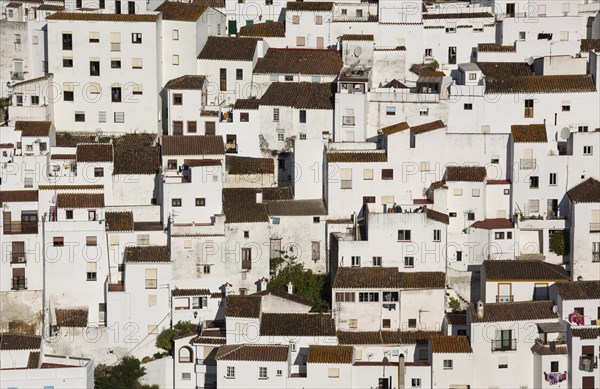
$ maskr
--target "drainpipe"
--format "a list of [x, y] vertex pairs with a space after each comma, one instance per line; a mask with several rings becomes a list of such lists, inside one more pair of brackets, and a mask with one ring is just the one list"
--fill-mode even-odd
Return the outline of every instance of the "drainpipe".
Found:
[[47, 213], [44, 213], [42, 220], [42, 264], [43, 268], [42, 281], [43, 282], [42, 289], [42, 336], [44, 334], [46, 319], [47, 310], [46, 309], [46, 269], [45, 246], [45, 220]]
[[405, 387], [405, 359], [404, 354], [401, 354], [399, 358], [398, 369], [398, 389], [404, 389]]

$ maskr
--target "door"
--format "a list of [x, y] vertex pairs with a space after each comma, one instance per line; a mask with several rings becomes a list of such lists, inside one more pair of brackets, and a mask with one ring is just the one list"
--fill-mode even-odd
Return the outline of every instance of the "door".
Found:
[[226, 91], [227, 89], [227, 69], [225, 68], [221, 68], [220, 71], [220, 91]]
[[515, 15], [515, 3], [509, 3], [507, 4], [506, 5], [506, 16], [509, 17], [514, 17]]
[[547, 202], [547, 216], [552, 217], [557, 217], [558, 215], [558, 200], [556, 199], [548, 199]]
[[448, 50], [448, 63], [451, 64], [456, 64], [457, 56], [457, 47], [449, 47]]
[[14, 263], [25, 263], [25, 242], [23, 241], [13, 241], [12, 243], [11, 262]]
[[3, 214], [3, 225], [5, 233], [10, 233], [11, 229], [11, 212], [7, 211], [4, 211]]
[[135, 2], [133, 1], [129, 1], [128, 4], [128, 13], [131, 14], [135, 14]]
[[235, 20], [229, 20], [228, 23], [228, 34], [231, 35], [237, 35], [237, 21]]
[[510, 283], [501, 283], [499, 284], [498, 285], [498, 295], [496, 300], [498, 300], [495, 302], [510, 302], [513, 300], [512, 295], [512, 287]]
[[590, 376], [586, 377], [582, 377], [582, 389], [595, 389], [595, 377], [593, 376]]
[[120, 0], [116, 0], [115, 3], [115, 14], [121, 14], [121, 2]]
[[322, 37], [317, 37], [317, 49], [324, 49], [324, 38]]
[[378, 389], [389, 389], [389, 379], [387, 378], [379, 378]]
[[534, 285], [534, 300], [547, 300], [548, 298], [548, 284], [546, 283], [537, 283], [535, 284]]

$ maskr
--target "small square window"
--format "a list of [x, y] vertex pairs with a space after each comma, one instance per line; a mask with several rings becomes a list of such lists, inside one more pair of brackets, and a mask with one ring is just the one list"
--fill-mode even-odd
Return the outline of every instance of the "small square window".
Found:
[[183, 98], [182, 94], [173, 94], [173, 105], [182, 105], [183, 103]]
[[320, 217], [318, 216], [314, 216], [313, 219], [313, 223], [320, 223]]
[[503, 193], [505, 194], [503, 195], [509, 195], [510, 193], [510, 189], [504, 189]]
[[76, 111], [75, 114], [75, 122], [85, 122], [85, 113], [83, 112]]
[[246, 231], [243, 231], [244, 238], [249, 238], [250, 236], [250, 232], [248, 230], [244, 230]]
[[94, 177], [104, 177], [104, 168], [100, 167], [96, 167], [95, 169], [94, 167]]
[[53, 237], [53, 246], [56, 247], [63, 247], [64, 245], [64, 237], [60, 237], [56, 236], [58, 237]]
[[66, 219], [68, 220], [72, 220], [73, 218], [73, 210], [66, 210]]
[[446, 369], [453, 369], [453, 360], [444, 360], [443, 363], [443, 368]]
[[565, 112], [570, 112], [571, 108], [570, 105], [562, 105], [562, 111]]
[[449, 217], [457, 217], [457, 213], [455, 212], [450, 212], [449, 215]]
[[382, 328], [387, 329], [391, 328], [391, 320], [389, 319], [383, 319], [382, 324]]
[[142, 34], [140, 33], [132, 33], [132, 43], [135, 44], [141, 44], [142, 42]]
[[196, 198], [195, 201], [195, 205], [200, 207], [204, 207], [205, 205], [205, 198]]
[[236, 80], [243, 80], [243, 69], [236, 69]]
[[283, 142], [285, 139], [284, 134], [282, 133], [278, 133], [277, 136], [278, 141]]
[[247, 112], [241, 112], [240, 115], [240, 122], [249, 122], [249, 113]]
[[306, 140], [306, 135], [305, 133], [301, 133], [300, 135], [299, 133], [299, 139], [302, 140]]
[[396, 113], [396, 107], [392, 106], [387, 106], [386, 109], [386, 115], [389, 116], [394, 116]]
[[473, 108], [473, 104], [471, 103], [465, 103], [464, 106], [464, 110], [472, 110]]
[[182, 205], [182, 199], [178, 198], [174, 198], [173, 200], [172, 198], [172, 207], [181, 207]]
[[408, 327], [411, 328], [416, 328], [417, 326], [417, 320], [415, 319], [409, 319], [408, 322]]
[[97, 237], [95, 236], [87, 236], [86, 239], [86, 246], [97, 246]]
[[293, 81], [293, 76], [291, 75], [285, 75], [284, 78], [285, 81], [289, 82]]

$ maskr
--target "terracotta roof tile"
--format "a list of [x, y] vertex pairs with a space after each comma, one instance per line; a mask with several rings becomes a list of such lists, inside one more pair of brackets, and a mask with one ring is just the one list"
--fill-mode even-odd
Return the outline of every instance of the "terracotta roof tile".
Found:
[[449, 216], [446, 214], [436, 211], [427, 208], [426, 213], [426, 217], [429, 219], [449, 225]]
[[340, 267], [337, 271], [333, 284], [333, 289], [349, 289], [362, 288], [383, 289], [390, 288], [394, 289], [400, 287], [400, 276], [397, 268], [383, 268], [375, 267], [353, 268]]
[[412, 344], [420, 343], [429, 339], [434, 336], [442, 335], [442, 333], [438, 331], [365, 331], [357, 332], [355, 331], [349, 332], [337, 331], [338, 342], [343, 345], [389, 345]]
[[216, 355], [216, 360], [225, 361], [242, 361], [265, 362], [284, 362], [288, 361], [289, 345], [270, 345], [248, 344], [242, 344], [240, 345], [224, 345], [220, 347]]
[[226, 165], [228, 173], [234, 175], [261, 174], [274, 174], [275, 170], [275, 161], [271, 158], [260, 158], [236, 156], [227, 155], [226, 158]]
[[310, 345], [308, 352], [307, 363], [315, 363], [319, 364], [323, 363], [330, 364], [351, 364], [353, 360], [354, 347], [350, 346], [336, 346], [314, 345]]
[[167, 246], [129, 246], [125, 248], [124, 255], [124, 262], [129, 263], [136, 262], [147, 263], [166, 262], [170, 262], [170, 257], [169, 250]]
[[494, 43], [479, 43], [478, 46], [478, 51], [481, 52], [516, 52], [516, 48], [512, 45], [502, 45]]
[[260, 316], [261, 303], [262, 299], [260, 296], [248, 295], [228, 295], [225, 300], [226, 305], [225, 310], [225, 316], [228, 317], [255, 318], [259, 318]]
[[387, 155], [383, 152], [368, 151], [362, 152], [352, 152], [334, 151], [330, 151], [327, 155], [328, 163], [370, 163], [387, 162]]
[[61, 309], [55, 308], [56, 323], [58, 327], [65, 327], [84, 328], [88, 326], [88, 309]]
[[0, 333], [0, 350], [33, 350], [40, 349], [42, 340], [40, 336], [19, 334], [15, 333], [3, 332], [5, 333]]
[[494, 322], [517, 321], [526, 321], [550, 319], [556, 319], [557, 315], [553, 313], [552, 308], [554, 304], [551, 300], [533, 301], [505, 303], [490, 303], [484, 304], [484, 314], [482, 318], [478, 318], [476, 306], [472, 304], [469, 306], [471, 322], [475, 323], [480, 322]]
[[320, 199], [310, 200], [287, 200], [283, 201], [267, 202], [267, 211], [269, 215], [276, 216], [313, 216], [326, 215], [327, 213], [324, 202]]
[[253, 99], [237, 99], [234, 105], [234, 110], [256, 110], [258, 109], [260, 104], [260, 100], [255, 98]]
[[389, 88], [404, 89], [408, 89], [410, 88], [396, 79], [394, 79], [392, 80], [383, 86], [383, 88]]
[[285, 291], [269, 288], [268, 289], [252, 294], [252, 296], [262, 296], [271, 295], [291, 301], [297, 303], [312, 307], [315, 303], [311, 300], [306, 298], [299, 295], [294, 294], [290, 294]]
[[214, 60], [241, 61], [252, 61], [255, 54], [257, 43], [260, 39], [256, 38], [224, 37], [210, 36], [198, 57], [198, 59]]
[[22, 7], [22, 5], [24, 4], [15, 2], [11, 2], [6, 5], [7, 8], [18, 8]]
[[165, 1], [155, 10], [162, 13], [162, 19], [165, 20], [173, 21], [196, 22], [208, 8], [207, 4], [197, 1], [188, 3], [180, 2]]
[[88, 133], [57, 132], [56, 133], [56, 147], [75, 147], [79, 144], [86, 143], [101, 143], [105, 144], [109, 143], [111, 138], [106, 136], [98, 138], [98, 142], [96, 142], [96, 136], [92, 134]]
[[210, 296], [211, 294], [210, 290], [208, 289], [180, 289], [176, 288], [171, 291], [172, 296]]
[[547, 140], [546, 124], [530, 124], [528, 125], [512, 125], [511, 130], [512, 136], [515, 143], [547, 143], [548, 139]]
[[72, 161], [76, 160], [76, 154], [52, 154], [51, 156], [51, 160], [70, 160], [68, 161], [74, 160]]
[[444, 272], [402, 272], [400, 274], [399, 272], [400, 284], [401, 289], [444, 289], [446, 277]]
[[57, 208], [69, 209], [84, 208], [93, 209], [104, 208], [105, 205], [104, 200], [104, 193], [57, 193]]
[[40, 367], [40, 351], [34, 352], [33, 351], [29, 353], [29, 355], [27, 365], [27, 369], [36, 369]]
[[588, 328], [572, 328], [572, 332], [575, 337], [582, 339], [593, 339], [600, 338], [600, 327], [592, 327]]
[[593, 51], [600, 52], [600, 39], [582, 39], [581, 41], [580, 50], [583, 52]]
[[52, 122], [48, 121], [15, 121], [15, 131], [22, 131], [22, 136], [27, 137], [48, 137], [52, 126]]
[[298, 1], [294, 1], [292, 2], [287, 2], [286, 9], [288, 11], [306, 11], [310, 12], [329, 11], [333, 10], [333, 2], [320, 2], [312, 1], [308, 2]]
[[225, 148], [222, 136], [162, 136], [162, 151], [163, 155], [221, 155], [225, 154]]
[[104, 185], [100, 184], [92, 184], [88, 185], [39, 185], [38, 188], [40, 190], [100, 190], [104, 189]]
[[107, 231], [111, 232], [115, 232], [134, 231], [134, 223], [133, 214], [130, 210], [129, 212], [105, 212], [105, 222], [107, 226]]
[[277, 22], [268, 22], [266, 23], [258, 23], [248, 26], [244, 26], [239, 29], [238, 35], [241, 37], [285, 37], [285, 29], [283, 23]]
[[488, 281], [507, 281], [512, 280], [516, 281], [529, 280], [545, 280], [552, 281], [567, 280], [570, 278], [568, 273], [563, 267], [538, 260], [484, 260], [483, 267]]
[[585, 75], [553, 75], [539, 76], [515, 77], [500, 79], [494, 79], [493, 82], [486, 83], [485, 94], [508, 94], [531, 93], [577, 93], [596, 92], [596, 87], [591, 75], [587, 74]]
[[62, 11], [64, 10], [64, 6], [59, 5], [43, 4], [36, 9], [39, 11]]
[[86, 21], [109, 22], [156, 22], [158, 18], [158, 14], [118, 14], [104, 13], [64, 12], [57, 12], [47, 17], [46, 20], [50, 21], [54, 20], [77, 21]]
[[221, 345], [225, 345], [226, 343], [226, 338], [222, 337], [215, 337], [201, 336], [197, 336], [190, 340], [191, 344], [200, 344]]
[[477, 62], [476, 64], [485, 76], [487, 82], [493, 81], [495, 79], [502, 79], [512, 77], [532, 76], [534, 73], [529, 65], [523, 62]]
[[260, 323], [260, 336], [335, 336], [336, 332], [334, 320], [330, 314], [314, 313], [262, 313]]
[[600, 281], [574, 281], [572, 282], [566, 282], [557, 284], [557, 292], [563, 300], [600, 300]]
[[275, 187], [273, 188], [261, 188], [260, 190], [263, 195], [263, 201], [275, 201], [292, 200], [293, 196], [292, 187]]
[[113, 175], [152, 175], [158, 173], [160, 166], [160, 147], [155, 144], [155, 135], [151, 134], [128, 134], [114, 139], [114, 166]]
[[89, 144], [78, 144], [76, 154], [77, 162], [113, 162], [113, 146], [110, 144], [91, 143]]
[[448, 20], [457, 19], [468, 19], [485, 18], [494, 19], [494, 17], [491, 13], [487, 12], [464, 12], [456, 13], [450, 12], [452, 13], [423, 13], [423, 20], [444, 19], [450, 19]]
[[344, 34], [339, 37], [343, 41], [374, 41], [374, 35], [372, 34]]
[[492, 218], [483, 220], [475, 222], [470, 226], [473, 228], [484, 229], [488, 230], [501, 229], [512, 229], [514, 226], [513, 222], [509, 219], [501, 218], [497, 218], [491, 219]]
[[[206, 80], [205, 76], [195, 75], [185, 75], [180, 77], [169, 80], [166, 84], [164, 88], [174, 90], [202, 90]], [[169, 3], [176, 4], [187, 4], [185, 3], [174, 3], [169, 1]]]
[[568, 196], [573, 203], [600, 203], [600, 181], [593, 178], [589, 178], [582, 182], [566, 192]]
[[553, 348], [548, 345], [544, 345], [538, 342], [534, 342], [536, 343], [531, 347], [531, 351], [536, 354], [541, 355], [568, 355], [568, 349], [566, 345], [558, 345]]
[[381, 131], [385, 136], [389, 136], [396, 133], [406, 130], [410, 128], [409, 124], [406, 122], [401, 122], [382, 128]]
[[334, 95], [331, 83], [322, 83], [302, 82], [292, 83], [274, 82], [269, 87], [260, 100], [260, 105], [273, 106], [282, 106], [291, 107], [299, 109], [310, 109], [333, 110], [334, 104], [333, 100]]
[[258, 59], [253, 71], [256, 74], [306, 74], [329, 75], [338, 75], [343, 65], [340, 53], [333, 50], [305, 49], [284, 49], [270, 48], [263, 58]]
[[423, 124], [416, 126], [411, 127], [411, 132], [413, 135], [417, 135], [439, 129], [445, 128], [447, 126], [440, 120], [439, 120], [432, 122]]
[[0, 207], [6, 202], [38, 202], [38, 190], [2, 190], [0, 193]]
[[223, 209], [226, 219], [225, 223], [242, 223], [265, 222], [269, 221], [266, 204], [262, 203], [256, 203], [256, 195], [259, 190], [252, 188], [227, 188], [222, 190], [223, 202]]
[[445, 317], [447, 322], [452, 325], [466, 325], [466, 314], [467, 313], [464, 312], [460, 313], [446, 313]]
[[446, 182], [483, 182], [487, 176], [486, 168], [482, 166], [448, 166], [446, 169]]
[[435, 353], [472, 353], [473, 351], [470, 345], [468, 338], [465, 336], [434, 336], [431, 338], [432, 352]]

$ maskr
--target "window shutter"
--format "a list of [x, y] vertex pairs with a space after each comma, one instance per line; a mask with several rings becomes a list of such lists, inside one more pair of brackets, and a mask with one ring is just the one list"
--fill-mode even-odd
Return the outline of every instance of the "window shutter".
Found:
[[352, 180], [352, 169], [350, 168], [344, 168], [340, 170], [341, 181], [342, 180]]
[[473, 29], [483, 29], [484, 25], [483, 22], [473, 22]]
[[63, 86], [63, 90], [67, 92], [72, 92], [74, 91], [74, 87], [72, 83], [64, 83]]
[[148, 279], [156, 279], [157, 277], [157, 269], [145, 269], [145, 278]]
[[100, 37], [99, 32], [89, 32], [89, 39], [92, 40], [99, 40]]
[[110, 35], [110, 42], [113, 43], [120, 43], [121, 39], [120, 32], [111, 32]]
[[92, 273], [97, 271], [97, 263], [95, 262], [87, 262], [86, 265], [86, 271], [88, 272], [92, 272]]

